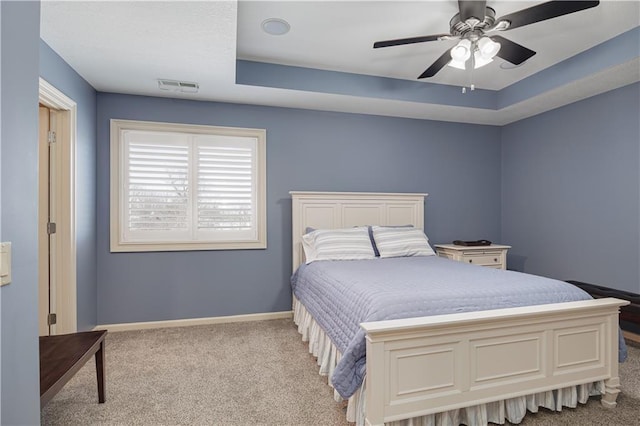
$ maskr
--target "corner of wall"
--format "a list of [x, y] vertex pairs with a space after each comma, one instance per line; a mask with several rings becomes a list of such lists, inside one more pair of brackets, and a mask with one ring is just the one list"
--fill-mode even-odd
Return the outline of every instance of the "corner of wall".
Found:
[[1, 424], [36, 424], [40, 423], [39, 402], [37, 299], [37, 273], [31, 265], [37, 262], [37, 236], [34, 226], [37, 221], [37, 209], [33, 202], [37, 195], [37, 174], [38, 70], [39, 66], [38, 47], [40, 16], [40, 1], [23, 2], [0, 2], [0, 35], [2, 46], [0, 65], [2, 76], [0, 87], [2, 93], [1, 128], [0, 144], [2, 168], [2, 201], [0, 205], [2, 238], [13, 242], [12, 283], [1, 289], [0, 334], [1, 338], [0, 357], [0, 385], [2, 410], [0, 420]]

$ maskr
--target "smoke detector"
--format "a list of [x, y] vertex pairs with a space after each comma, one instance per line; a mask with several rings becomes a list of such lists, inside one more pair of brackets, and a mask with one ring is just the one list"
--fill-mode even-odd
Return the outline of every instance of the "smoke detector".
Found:
[[171, 80], [162, 79], [158, 79], [158, 86], [160, 90], [179, 92], [186, 93], [197, 93], [199, 89], [199, 84], [195, 82], [190, 82]]

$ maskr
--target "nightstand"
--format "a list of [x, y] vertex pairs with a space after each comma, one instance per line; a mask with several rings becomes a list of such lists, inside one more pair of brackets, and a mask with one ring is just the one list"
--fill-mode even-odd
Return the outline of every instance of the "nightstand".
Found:
[[435, 246], [438, 256], [466, 263], [500, 269], [506, 269], [507, 264], [506, 255], [511, 246], [493, 244], [486, 246], [461, 246], [450, 244], [436, 244]]

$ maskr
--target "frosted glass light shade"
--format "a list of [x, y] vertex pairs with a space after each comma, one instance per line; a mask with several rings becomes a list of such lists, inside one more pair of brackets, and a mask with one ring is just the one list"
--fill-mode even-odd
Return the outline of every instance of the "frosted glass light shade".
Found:
[[466, 62], [462, 61], [458, 61], [454, 59], [452, 59], [447, 65], [458, 69], [465, 70], [466, 68]]
[[476, 69], [484, 66], [492, 62], [494, 60], [491, 58], [484, 58], [480, 52], [476, 51], [475, 53], [474, 51], [474, 69]]
[[470, 58], [471, 54], [471, 42], [466, 39], [460, 41], [457, 45], [452, 48], [450, 52], [451, 56], [454, 61], [462, 62], [466, 62]]
[[482, 37], [477, 43], [479, 53], [482, 58], [487, 59], [491, 59], [497, 54], [501, 47], [500, 43], [495, 42], [488, 37]]

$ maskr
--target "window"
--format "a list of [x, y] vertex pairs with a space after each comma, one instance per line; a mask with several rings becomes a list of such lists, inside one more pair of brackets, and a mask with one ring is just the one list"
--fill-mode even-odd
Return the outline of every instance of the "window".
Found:
[[118, 120], [111, 120], [111, 252], [240, 249], [266, 248], [266, 211], [265, 207], [266, 175], [265, 147], [266, 143], [266, 131], [262, 129], [248, 129]]

